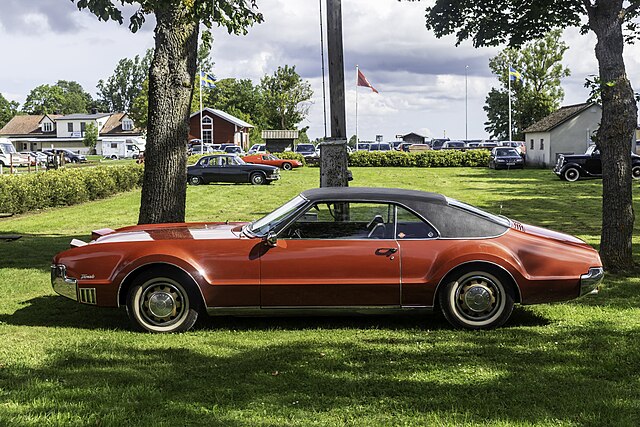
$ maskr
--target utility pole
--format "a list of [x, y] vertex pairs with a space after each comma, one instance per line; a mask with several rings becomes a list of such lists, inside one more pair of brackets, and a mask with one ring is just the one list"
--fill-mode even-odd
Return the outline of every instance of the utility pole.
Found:
[[348, 187], [347, 154], [346, 147], [347, 141], [346, 128], [344, 70], [342, 27], [341, 0], [327, 0], [327, 36], [330, 96], [330, 112], [331, 134], [329, 140], [321, 143], [320, 174], [320, 187]]

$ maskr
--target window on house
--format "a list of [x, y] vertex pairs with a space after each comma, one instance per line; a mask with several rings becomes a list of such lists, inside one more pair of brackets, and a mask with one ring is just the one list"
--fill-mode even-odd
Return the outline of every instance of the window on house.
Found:
[[544, 149], [544, 140], [542, 137], [540, 140], [540, 148], [541, 150]]
[[72, 124], [71, 122], [67, 124], [68, 132], [73, 132], [73, 122]]
[[213, 140], [212, 135], [212, 131], [210, 130], [203, 130], [203, 138], [202, 138], [204, 143], [212, 143]]
[[129, 131], [133, 129], [133, 121], [129, 119], [126, 119], [122, 121], [122, 129], [125, 131]]
[[530, 149], [534, 149], [534, 139], [531, 139], [530, 142]]
[[85, 132], [86, 128], [86, 124], [85, 122], [81, 122], [80, 126], [81, 128], [81, 132]]
[[212, 123], [212, 119], [210, 117], [206, 116], [204, 118], [203, 116], [202, 123], [205, 124], [210, 124]]
[[51, 132], [53, 130], [52, 127], [52, 123], [50, 122], [44, 122], [43, 125], [43, 132]]

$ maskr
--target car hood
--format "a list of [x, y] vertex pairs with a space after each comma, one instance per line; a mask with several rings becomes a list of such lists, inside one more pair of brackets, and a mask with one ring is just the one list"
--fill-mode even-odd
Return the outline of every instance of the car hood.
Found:
[[187, 223], [165, 224], [150, 224], [126, 227], [115, 230], [109, 230], [109, 229], [94, 231], [92, 236], [96, 237], [91, 244], [97, 244], [121, 242], [135, 242], [169, 240], [203, 240], [236, 239], [242, 237], [241, 228], [247, 223], [243, 222], [227, 223]]

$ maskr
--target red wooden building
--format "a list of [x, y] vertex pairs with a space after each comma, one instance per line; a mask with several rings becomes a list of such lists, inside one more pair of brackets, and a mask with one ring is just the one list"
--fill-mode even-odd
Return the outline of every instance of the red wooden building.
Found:
[[240, 146], [246, 151], [249, 147], [249, 132], [254, 126], [236, 117], [217, 109], [207, 108], [202, 109], [202, 136], [200, 132], [201, 111], [193, 113], [190, 117], [190, 123], [189, 140], [196, 139], [200, 139], [206, 143], [223, 144], [235, 144]]

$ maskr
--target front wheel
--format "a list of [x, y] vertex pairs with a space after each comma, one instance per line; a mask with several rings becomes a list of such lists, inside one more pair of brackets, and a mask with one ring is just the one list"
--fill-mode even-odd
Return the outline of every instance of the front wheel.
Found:
[[128, 294], [127, 301], [127, 311], [134, 329], [141, 331], [160, 333], [184, 332], [192, 328], [197, 319], [201, 304], [198, 296], [194, 291], [195, 284], [184, 274], [178, 274], [163, 269], [144, 273], [135, 281]]
[[439, 295], [439, 301], [445, 318], [455, 327], [469, 329], [489, 329], [497, 327], [505, 323], [511, 315], [515, 299], [513, 289], [498, 276], [481, 270], [466, 271], [447, 284]]
[[282, 169], [288, 171], [292, 169], [292, 167], [291, 163], [286, 162], [282, 164]]
[[577, 168], [573, 167], [568, 167], [570, 168], [565, 169], [563, 173], [562, 172], [562, 176], [566, 181], [570, 182], [574, 182], [577, 181], [580, 177], [580, 172]]
[[250, 180], [251, 184], [256, 185], [261, 185], [265, 183], [266, 179], [265, 175], [261, 173], [257, 172], [258, 173], [254, 173], [250, 176]]
[[635, 180], [639, 180], [640, 178], [640, 165], [633, 165], [632, 168], [632, 178]]

